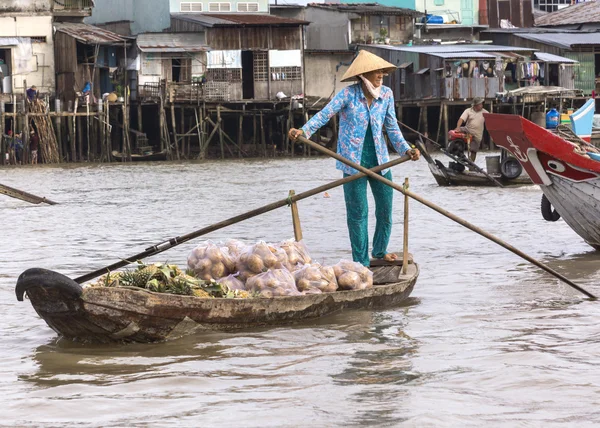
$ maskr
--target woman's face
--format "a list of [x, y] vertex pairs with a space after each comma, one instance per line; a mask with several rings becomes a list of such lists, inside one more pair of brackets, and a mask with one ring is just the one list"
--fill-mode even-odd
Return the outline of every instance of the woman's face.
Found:
[[371, 82], [375, 88], [376, 88], [380, 87], [383, 83], [383, 78], [385, 74], [383, 70], [377, 70], [367, 73], [363, 74], [364, 77]]

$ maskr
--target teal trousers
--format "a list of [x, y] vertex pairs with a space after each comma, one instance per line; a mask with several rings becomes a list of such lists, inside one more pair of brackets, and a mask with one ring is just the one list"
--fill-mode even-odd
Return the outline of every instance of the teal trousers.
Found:
[[[393, 189], [373, 178], [364, 177], [343, 185], [347, 217], [347, 222], [352, 251], [353, 260], [369, 268], [370, 263], [369, 252], [367, 182], [371, 188], [375, 202], [375, 209], [376, 225], [373, 240], [372, 257], [377, 258], [383, 258], [387, 253], [387, 247], [390, 239], [392, 226], [392, 213]], [[378, 165], [373, 137], [370, 124], [365, 137], [361, 159], [361, 167], [372, 168]], [[392, 181], [392, 174], [389, 170], [383, 177]]]

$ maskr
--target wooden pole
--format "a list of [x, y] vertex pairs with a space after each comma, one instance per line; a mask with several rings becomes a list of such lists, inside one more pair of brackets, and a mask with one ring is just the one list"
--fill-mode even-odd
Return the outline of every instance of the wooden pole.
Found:
[[143, 126], [142, 109], [142, 105], [138, 98], [137, 109], [137, 120], [138, 130], [141, 132], [143, 132]]
[[90, 162], [91, 160], [91, 150], [90, 129], [90, 124], [89, 117], [90, 111], [89, 106], [89, 102], [87, 102], [86, 105], [86, 114], [87, 112], [86, 121], [86, 128], [87, 148], [87, 161]]
[[448, 138], [449, 126], [448, 109], [448, 105], [444, 103], [443, 105], [444, 125], [444, 147], [448, 147]]
[[[294, 232], [294, 236], [296, 241], [301, 241], [303, 238], [300, 220], [298, 210], [297, 204], [294, 200], [290, 205], [291, 209], [293, 226]], [[290, 189], [288, 196], [291, 201], [295, 195], [295, 191]]]
[[4, 165], [7, 163], [6, 154], [8, 153], [7, 142], [4, 138], [5, 130], [5, 102], [0, 99], [0, 156], [1, 154], [0, 164]]
[[253, 112], [253, 139], [254, 153], [256, 153], [258, 152], [257, 147], [257, 125], [256, 112]]
[[[189, 137], [183, 137], [181, 138], [182, 146], [182, 155], [185, 159], [186, 158], [188, 157], [187, 153], [189, 152], [188, 144], [189, 140]], [[180, 110], [181, 115], [180, 118], [180, 129], [181, 133], [185, 133], [185, 122], [184, 111], [185, 113], [184, 107], [181, 107]]]
[[439, 141], [440, 139], [440, 135], [442, 127], [443, 120], [443, 107], [445, 103], [442, 101], [440, 105], [439, 117], [438, 124], [437, 132], [436, 137], [436, 141]]
[[309, 145], [315, 149], [355, 169], [360, 172], [385, 184], [428, 207], [457, 223], [482, 236], [492, 241], [517, 255], [547, 272], [566, 283], [592, 299], [596, 299], [596, 297], [570, 280], [546, 265], [531, 257], [509, 244], [503, 241], [486, 231], [449, 212], [409, 190], [406, 190], [401, 186], [368, 169], [349, 160], [340, 155], [329, 150], [299, 135], [298, 139], [304, 143]]
[[83, 129], [82, 120], [84, 120], [80, 117], [76, 117], [77, 125], [77, 140], [78, 158], [79, 162], [83, 162]]
[[244, 115], [240, 113], [239, 117], [238, 122], [238, 134], [237, 138], [238, 144], [238, 157], [241, 158], [242, 156], [243, 133], [243, 121]]
[[[133, 263], [138, 260], [158, 254], [193, 239], [248, 219], [253, 218], [276, 209], [287, 206], [292, 202], [296, 202], [322, 193], [323, 192], [364, 177], [367, 175], [363, 173], [357, 173], [346, 177], [304, 192], [289, 198], [289, 197], [252, 210], [217, 223], [178, 237], [167, 240], [151, 247], [140, 253], [130, 257], [124, 258], [117, 262], [105, 267], [101, 268], [75, 279], [75, 281], [81, 284], [97, 277]], [[375, 167], [371, 171], [375, 173], [410, 160], [410, 156], [406, 155]]]
[[163, 97], [161, 96], [160, 95], [159, 102], [159, 108], [158, 112], [159, 118], [159, 125], [161, 138], [160, 139], [160, 148], [162, 152], [165, 148], [164, 129], [165, 126], [163, 112], [164, 108]]
[[221, 107], [220, 103], [217, 106], [217, 124], [219, 136], [219, 141], [221, 154], [221, 158], [224, 159], [225, 155], [224, 154], [224, 140], [222, 128]]
[[[409, 221], [409, 198], [405, 193], [404, 202], [404, 221], [403, 244], [403, 261], [402, 270], [403, 274], [407, 274], [408, 262], [408, 243]], [[405, 177], [404, 188], [407, 192], [409, 188], [409, 179]]]
[[177, 160], [180, 160], [179, 144], [179, 140], [176, 134], [177, 134], [177, 127], [176, 120], [174, 103], [171, 101], [170, 109], [171, 113], [171, 119], [173, 134], [175, 147], [176, 155]]
[[429, 134], [428, 133], [429, 128], [428, 127], [428, 109], [427, 105], [425, 105], [422, 107], [423, 111], [423, 127], [424, 131], [423, 133], [427, 138]]
[[200, 157], [202, 150], [203, 141], [202, 136], [203, 135], [202, 130], [203, 127], [202, 122], [201, 109], [199, 106], [196, 111], [196, 109], [194, 109], [194, 111], [196, 120], [198, 140], [199, 140], [199, 157]]
[[265, 130], [263, 118], [263, 113], [261, 110], [260, 115], [260, 120], [261, 140], [263, 154], [263, 157], [267, 157], [266, 142], [265, 134]]

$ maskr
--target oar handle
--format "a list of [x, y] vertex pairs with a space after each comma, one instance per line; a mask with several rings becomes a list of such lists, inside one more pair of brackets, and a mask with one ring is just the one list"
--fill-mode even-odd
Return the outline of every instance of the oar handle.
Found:
[[484, 230], [451, 213], [446, 210], [393, 182], [347, 159], [342, 156], [327, 149], [301, 136], [297, 140], [349, 166], [362, 173], [379, 181], [412, 198], [457, 223], [492, 241], [535, 265], [559, 279], [590, 298], [596, 300], [595, 296], [556, 271], [544, 264]]
[[[190, 240], [207, 234], [223, 228], [288, 205], [293, 202], [308, 198], [347, 183], [366, 176], [363, 172], [349, 176], [281, 200], [272, 203], [233, 217], [215, 224], [202, 228], [190, 233], [173, 238], [152, 246], [142, 252], [117, 262], [76, 278], [74, 281], [80, 284], [133, 263], [139, 260], [156, 255]], [[383, 164], [379, 165], [368, 171], [379, 172], [410, 160], [410, 156], [406, 155]]]

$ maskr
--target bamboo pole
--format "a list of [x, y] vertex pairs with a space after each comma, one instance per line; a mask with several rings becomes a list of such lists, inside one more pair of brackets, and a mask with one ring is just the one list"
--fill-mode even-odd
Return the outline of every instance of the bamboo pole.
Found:
[[[403, 248], [403, 261], [402, 270], [403, 274], [407, 274], [408, 264], [408, 243], [409, 221], [409, 198], [405, 193], [404, 200], [404, 217]], [[404, 189], [408, 191], [409, 187], [409, 179], [405, 177], [404, 185]]]
[[[297, 204], [294, 200], [290, 205], [292, 216], [292, 220], [295, 240], [300, 242], [303, 238], [301, 226]], [[290, 189], [288, 196], [291, 200], [295, 195], [295, 191]]]
[[381, 182], [428, 207], [442, 215], [476, 233], [486, 238], [517, 255], [554, 276], [592, 299], [596, 300], [596, 297], [561, 274], [555, 271], [551, 268], [519, 250], [513, 246], [482, 229], [453, 214], [448, 211], [425, 199], [409, 190], [406, 190], [401, 186], [368, 169], [349, 160], [340, 155], [329, 150], [299, 135], [298, 139], [304, 143], [325, 154]]
[[[279, 208], [287, 206], [292, 202], [296, 202], [305, 199], [366, 176], [364, 173], [358, 173], [323, 185], [293, 196], [263, 206], [187, 234], [173, 238], [150, 247], [144, 251], [135, 255], [121, 259], [117, 262], [89, 273], [81, 276], [74, 280], [80, 284], [145, 258], [156, 255], [190, 240], [254, 217], [261, 215]], [[409, 156], [405, 155], [384, 164], [375, 167], [368, 171], [378, 172], [410, 160]]]

